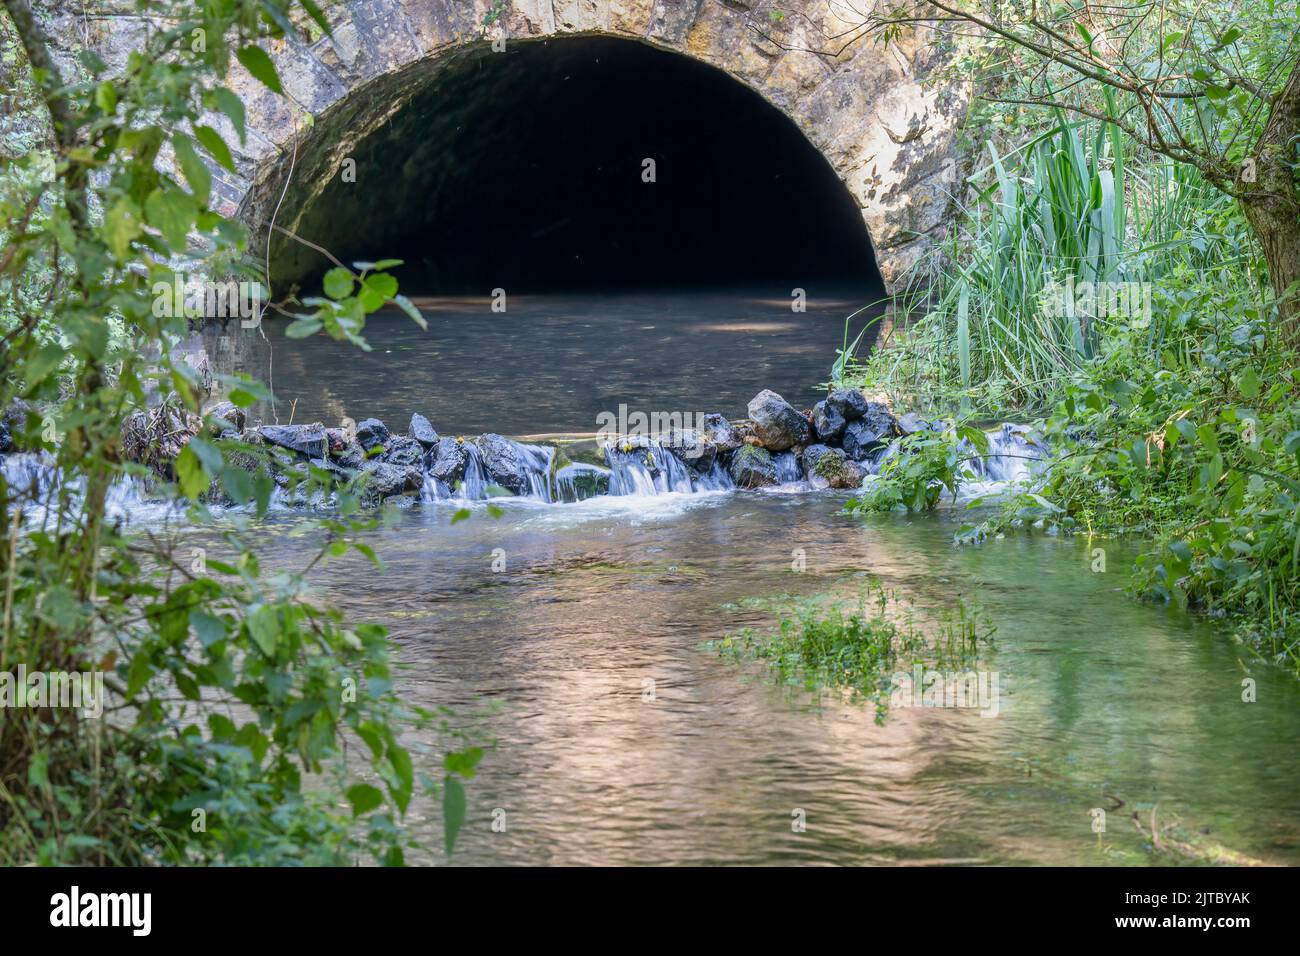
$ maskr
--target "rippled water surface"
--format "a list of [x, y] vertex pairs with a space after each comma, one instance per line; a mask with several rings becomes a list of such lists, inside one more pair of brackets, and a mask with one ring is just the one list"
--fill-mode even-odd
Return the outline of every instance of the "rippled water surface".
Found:
[[[592, 500], [570, 506], [511, 501], [497, 520], [476, 505], [473, 518], [451, 525], [451, 507], [429, 505], [404, 512], [399, 525], [371, 536], [388, 567], [381, 575], [351, 557], [317, 570], [311, 580], [352, 615], [387, 623], [401, 649], [400, 692], [412, 701], [480, 714], [474, 733], [496, 741], [469, 787], [470, 811], [453, 863], [668, 864], [697, 863], [1034, 863], [1095, 864], [1171, 862], [1151, 853], [1131, 814], [1149, 828], [1151, 808], [1198, 841], [1271, 862], [1300, 863], [1300, 796], [1295, 741], [1300, 738], [1300, 690], [1288, 675], [1261, 665], [1208, 622], [1132, 600], [1122, 592], [1131, 552], [1106, 541], [1108, 572], [1091, 572], [1093, 542], [1026, 535], [961, 549], [950, 543], [958, 515], [849, 519], [838, 514], [839, 497], [771, 492]], [[978, 602], [997, 626], [996, 645], [981, 666], [999, 673], [1002, 710], [992, 719], [971, 710], [897, 710], [879, 727], [870, 708], [775, 685], [760, 664], [734, 664], [701, 645], [738, 627], [766, 623], [762, 611], [724, 607], [748, 597], [831, 592], [852, 598], [867, 575], [875, 575], [923, 613], [951, 606], [958, 594]], [[310, 537], [294, 538], [295, 518], [275, 518], [266, 545], [286, 565], [304, 561]], [[422, 804], [414, 812], [429, 862], [442, 860], [440, 812]], [[1258, 703], [1241, 702], [1245, 676], [1258, 681]], [[1092, 808], [1107, 810], [1105, 834], [1092, 829]], [[491, 831], [494, 808], [505, 811], [506, 833]], [[806, 573], [791, 570], [795, 548], [805, 549]], [[795, 810], [806, 813], [806, 833], [791, 831]]]
[[[430, 327], [424, 332], [399, 312], [380, 312], [369, 319], [365, 334], [373, 349], [368, 354], [321, 336], [299, 341], [284, 337], [284, 321], [266, 321], [265, 331], [211, 328], [206, 335], [208, 351], [221, 371], [243, 370], [273, 384], [277, 401], [254, 410], [264, 421], [337, 423], [342, 417], [378, 417], [403, 434], [413, 411], [427, 415], [440, 433], [473, 435], [487, 431], [516, 435], [597, 430], [597, 415], [625, 404], [632, 410], [689, 413], [720, 412], [743, 418], [748, 400], [763, 387], [772, 388], [802, 408], [816, 402], [845, 333], [845, 317], [877, 296], [869, 292], [809, 287], [805, 312], [792, 312], [790, 290], [639, 295], [510, 295], [504, 313], [492, 313], [489, 297], [421, 300]], [[851, 324], [854, 337], [866, 322], [865, 315]]]

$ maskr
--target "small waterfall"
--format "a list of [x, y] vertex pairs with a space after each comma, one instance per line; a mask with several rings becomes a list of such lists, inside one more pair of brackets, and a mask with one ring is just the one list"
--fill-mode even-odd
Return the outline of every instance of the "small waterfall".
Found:
[[472, 443], [467, 442], [465, 446], [468, 456], [468, 460], [463, 477], [451, 494], [452, 497], [467, 501], [474, 500], [481, 500], [487, 497], [487, 487], [490, 482], [478, 448]]
[[[11, 494], [27, 499], [30, 504], [28, 512], [29, 520], [39, 520], [44, 503], [63, 486], [63, 478], [49, 454], [21, 452], [0, 456], [0, 475], [11, 490]], [[112, 519], [127, 519], [149, 502], [143, 480], [123, 474], [112, 481], [105, 494], [105, 514]], [[75, 498], [83, 492], [80, 479], [68, 483], [67, 489]], [[178, 503], [173, 508], [178, 511], [183, 507]], [[173, 506], [167, 505], [166, 510], [172, 510]]]
[[549, 446], [514, 444], [522, 459], [523, 471], [529, 486], [527, 497], [537, 498], [548, 503], [553, 501], [550, 479], [552, 465], [555, 454], [555, 447]]
[[773, 456], [773, 461], [776, 471], [777, 481], [782, 484], [801, 483], [804, 479], [803, 471], [798, 458], [794, 453], [788, 451], [779, 453]]
[[662, 447], [659, 442], [641, 437], [633, 437], [605, 443], [605, 457], [611, 473], [609, 494], [617, 496], [630, 495], [648, 496], [671, 493], [691, 493], [694, 489], [690, 472], [676, 456]]
[[611, 470], [594, 465], [576, 462], [559, 469], [555, 474], [556, 500], [563, 502], [574, 502], [609, 494]]
[[708, 472], [703, 475], [696, 475], [693, 480], [694, 490], [698, 492], [705, 491], [731, 490], [735, 488], [735, 484], [729, 473], [719, 462], [715, 461]]
[[[976, 457], [969, 464], [980, 480], [994, 482], [1005, 482], [1022, 481], [1031, 477], [1035, 472], [1038, 463], [1044, 459], [1045, 454], [1042, 448], [1029, 440], [1027, 430], [1022, 426], [1004, 422], [998, 430], [987, 433], [989, 448], [987, 456]], [[974, 454], [973, 448], [967, 453]]]

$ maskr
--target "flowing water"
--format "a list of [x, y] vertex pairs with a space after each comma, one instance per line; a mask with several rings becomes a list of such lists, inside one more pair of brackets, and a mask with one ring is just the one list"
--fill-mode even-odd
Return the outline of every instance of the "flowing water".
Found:
[[[450, 706], [481, 740], [495, 740], [469, 787], [471, 809], [452, 863], [674, 864], [685, 863], [1012, 863], [1103, 864], [1157, 862], [1131, 817], [1177, 823], [1197, 841], [1273, 862], [1300, 863], [1300, 809], [1295, 742], [1300, 735], [1300, 689], [1287, 673], [1262, 665], [1207, 621], [1133, 600], [1122, 592], [1133, 549], [1123, 543], [1025, 535], [961, 549], [951, 542], [963, 512], [857, 519], [840, 515], [838, 493], [762, 491], [599, 497], [572, 505], [508, 500], [499, 519], [475, 505], [473, 517], [452, 525], [450, 505], [428, 504], [405, 511], [398, 525], [370, 536], [388, 567], [382, 574], [349, 557], [314, 572], [316, 586], [350, 613], [391, 627], [402, 663], [399, 692], [412, 703]], [[728, 605], [746, 598], [831, 593], [852, 600], [871, 574], [924, 614], [974, 600], [997, 627], [995, 646], [978, 665], [999, 675], [999, 714], [953, 709], [894, 709], [879, 727], [873, 708], [776, 684], [761, 664], [736, 664], [702, 645], [737, 628], [768, 623], [766, 612]], [[302, 564], [312, 536], [294, 537], [294, 516], [273, 518], [265, 541], [275, 562]], [[412, 811], [430, 860], [441, 860], [440, 813], [423, 803]], [[1245, 676], [1258, 682], [1258, 703], [1241, 701]], [[1106, 833], [1093, 833], [1093, 808], [1106, 810]], [[1093, 572], [1098, 545], [1106, 549], [1106, 572]], [[791, 829], [796, 810], [807, 818], [804, 833]], [[795, 549], [802, 549], [806, 571], [793, 571]], [[491, 829], [497, 811], [504, 811], [505, 833]]]
[[[1213, 621], [1134, 600], [1123, 591], [1139, 543], [1022, 533], [959, 548], [952, 535], [969, 517], [961, 506], [924, 516], [845, 517], [842, 493], [810, 489], [792, 456], [777, 456], [781, 487], [741, 493], [719, 469], [697, 476], [655, 442], [562, 467], [553, 446], [536, 440], [513, 448], [526, 470], [527, 497], [495, 499], [477, 448], [458, 489], [429, 479], [392, 526], [365, 533], [387, 566], [380, 574], [355, 554], [324, 562], [309, 577], [318, 594], [356, 619], [387, 624], [397, 645], [399, 695], [415, 705], [449, 708], [474, 743], [491, 744], [474, 781], [453, 864], [940, 863], [1141, 864], [1182, 859], [1150, 852], [1151, 814], [1178, 827], [1171, 837], [1206, 854], [1227, 851], [1267, 862], [1300, 864], [1300, 687], [1290, 674], [1258, 662]], [[776, 683], [762, 663], [736, 663], [704, 645], [740, 628], [773, 622], [745, 599], [821, 595], [852, 602], [873, 577], [928, 621], [961, 602], [977, 604], [998, 631], [976, 666], [998, 679], [996, 716], [961, 708], [894, 708], [880, 725], [873, 707]], [[581, 393], [576, 343], [543, 361], [551, 387], [493, 366], [478, 384], [461, 363], [414, 348], [386, 355], [383, 380], [347, 371], [352, 353], [338, 345], [303, 364], [298, 420], [325, 416], [346, 381], [345, 412], [387, 415], [397, 426], [411, 410], [440, 411], [441, 420], [516, 434], [578, 427], [599, 402], [570, 416], [562, 380]], [[315, 553], [319, 535], [302, 512], [280, 501], [256, 529], [264, 567], [302, 568]], [[718, 387], [742, 398], [772, 380], [726, 376], [727, 363], [714, 355], [668, 383], [685, 405], [735, 412]], [[1023, 476], [1031, 465], [1014, 428], [991, 433], [995, 457], [982, 468], [973, 494]], [[413, 859], [443, 862], [440, 809], [417, 799], [409, 816], [423, 848]], [[114, 512], [151, 523], [176, 518], [125, 483], [112, 493]], [[38, 458], [14, 455], [3, 459], [6, 479], [48, 489], [55, 478]], [[441, 741], [420, 731], [409, 740], [422, 769], [437, 775]], [[661, 408], [647, 381], [625, 393], [610, 385], [598, 402], [634, 401]], [[208, 530], [190, 528], [196, 544], [219, 549]], [[607, 480], [610, 493], [589, 498], [579, 490]], [[1245, 679], [1254, 680], [1256, 703], [1242, 700]], [[791, 380], [815, 379], [811, 362]]]
[[[447, 298], [419, 300], [430, 327], [426, 333], [401, 313], [385, 311], [370, 317], [364, 334], [373, 349], [368, 354], [321, 336], [298, 341], [284, 337], [284, 321], [267, 320], [263, 331], [210, 326], [204, 344], [222, 371], [242, 370], [274, 386], [276, 401], [252, 410], [264, 421], [337, 423], [342, 417], [378, 417], [403, 434], [413, 411], [426, 415], [442, 435], [498, 433], [517, 435], [596, 430], [597, 416], [625, 404], [631, 409], [721, 413], [743, 418], [747, 401], [762, 387], [770, 387], [801, 408], [815, 401], [845, 334], [845, 316], [877, 297], [868, 291], [809, 287], [805, 312], [793, 312], [790, 290], [634, 295], [521, 295], [508, 297], [504, 314], [491, 312], [491, 299]], [[850, 337], [856, 336], [873, 311], [854, 320]]]

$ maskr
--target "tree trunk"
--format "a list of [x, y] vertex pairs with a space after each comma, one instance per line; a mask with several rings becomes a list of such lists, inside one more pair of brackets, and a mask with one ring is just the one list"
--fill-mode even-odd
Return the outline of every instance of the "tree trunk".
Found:
[[1282, 321], [1281, 335], [1291, 345], [1300, 347], [1300, 185], [1295, 168], [1296, 142], [1300, 135], [1300, 61], [1296, 62], [1286, 83], [1273, 104], [1268, 120], [1254, 151], [1256, 181], [1240, 199], [1244, 213], [1262, 246]]

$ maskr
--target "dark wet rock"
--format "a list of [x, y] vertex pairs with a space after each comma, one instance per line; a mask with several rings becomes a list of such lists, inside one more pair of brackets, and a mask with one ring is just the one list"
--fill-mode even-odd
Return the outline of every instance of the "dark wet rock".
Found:
[[0, 421], [0, 454], [7, 454], [14, 450], [11, 433], [7, 423]]
[[411, 469], [372, 459], [364, 463], [361, 470], [365, 476], [364, 495], [367, 500], [381, 500], [419, 489], [422, 483], [422, 476], [418, 469]]
[[418, 442], [425, 451], [432, 449], [439, 441], [439, 436], [428, 419], [419, 413], [413, 413], [408, 429], [408, 437]]
[[862, 418], [867, 414], [870, 403], [862, 391], [858, 389], [839, 389], [832, 392], [828, 397], [827, 401], [839, 410], [847, 421], [852, 421]]
[[318, 424], [302, 425], [272, 425], [262, 426], [259, 430], [261, 436], [266, 442], [293, 451], [311, 458], [325, 458], [329, 443], [324, 428]]
[[555, 474], [555, 484], [560, 500], [568, 502], [578, 501], [597, 496], [609, 494], [611, 475], [609, 469], [582, 463], [572, 463], [557, 470]]
[[490, 480], [496, 484], [516, 495], [526, 494], [530, 487], [525, 460], [517, 444], [498, 434], [488, 433], [478, 437], [476, 444], [485, 470]]
[[831, 488], [848, 489], [859, 487], [866, 474], [865, 469], [856, 462], [848, 458], [843, 450], [815, 444], [804, 451], [803, 463], [810, 480], [816, 484], [818, 478]]
[[753, 422], [755, 435], [760, 439], [764, 447], [772, 451], [784, 451], [796, 445], [807, 444], [811, 438], [811, 427], [807, 419], [796, 409], [775, 392], [765, 388], [747, 404], [749, 419]]
[[702, 433], [693, 429], [672, 429], [660, 438], [661, 446], [672, 453], [686, 465], [701, 474], [707, 473], [712, 467], [718, 455], [718, 446]]
[[843, 406], [833, 403], [828, 399], [818, 402], [813, 409], [813, 425], [816, 436], [821, 442], [837, 442], [841, 439], [847, 422], [843, 412]]
[[430, 475], [452, 488], [463, 479], [469, 458], [468, 446], [461, 440], [444, 436], [426, 456], [426, 467]]
[[751, 445], [746, 445], [739, 448], [732, 454], [728, 470], [737, 487], [744, 488], [755, 488], [775, 484], [777, 480], [777, 471], [771, 455], [766, 449]]
[[710, 413], [703, 416], [702, 429], [706, 438], [716, 446], [717, 453], [721, 454], [735, 450], [742, 444], [742, 439], [736, 432], [731, 423], [725, 416], [719, 413]]
[[413, 438], [401, 437], [391, 437], [388, 441], [386, 448], [378, 457], [381, 461], [404, 468], [422, 468], [425, 453], [425, 449], [419, 441]]
[[356, 432], [356, 438], [364, 450], [368, 452], [374, 447], [386, 444], [390, 437], [390, 433], [382, 421], [374, 418], [364, 420], [357, 425]]
[[899, 431], [904, 435], [911, 434], [927, 430], [931, 428], [931, 423], [914, 413], [909, 412], [897, 418], [897, 423]]
[[246, 421], [245, 411], [234, 403], [227, 401], [216, 404], [207, 410], [206, 416], [211, 422], [210, 429], [211, 433], [219, 435], [224, 432], [231, 429], [242, 432], [245, 427]]
[[865, 460], [872, 452], [881, 447], [900, 434], [897, 422], [885, 405], [878, 403], [868, 403], [867, 411], [862, 418], [848, 422], [842, 440], [843, 448], [850, 458], [859, 461]]

